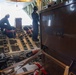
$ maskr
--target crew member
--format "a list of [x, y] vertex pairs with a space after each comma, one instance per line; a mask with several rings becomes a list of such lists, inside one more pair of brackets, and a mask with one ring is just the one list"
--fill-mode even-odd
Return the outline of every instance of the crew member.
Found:
[[33, 41], [39, 41], [38, 36], [38, 28], [39, 16], [37, 12], [38, 8], [35, 6], [34, 6], [32, 15], [33, 23], [33, 33], [32, 37]]
[[6, 16], [5, 14], [5, 17], [0, 20], [0, 26], [2, 32], [4, 29], [10, 29], [11, 27], [9, 22], [8, 19], [10, 16], [8, 13]]

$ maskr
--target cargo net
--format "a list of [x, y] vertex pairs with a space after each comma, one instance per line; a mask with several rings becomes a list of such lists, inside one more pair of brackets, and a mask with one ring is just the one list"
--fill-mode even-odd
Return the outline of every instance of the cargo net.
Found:
[[[76, 75], [76, 74], [73, 74], [71, 69], [69, 68], [73, 67], [71, 64], [71, 67], [66, 65], [53, 57], [49, 55], [43, 51], [39, 49], [35, 49], [37, 50], [30, 51], [25, 53], [26, 52], [22, 52], [20, 55], [20, 57], [15, 58], [17, 57], [13, 55], [11, 59], [13, 59], [13, 61], [14, 61], [12, 65], [8, 66], [8, 67], [1, 70], [0, 71], [1, 75], [52, 75], [50, 74], [55, 75]], [[47, 60], [47, 63], [51, 61], [51, 62], [50, 66], [49, 64], [45, 64], [45, 61], [43, 62], [42, 60]], [[46, 59], [47, 57], [48, 59], [49, 60]], [[47, 69], [48, 67], [49, 71]], [[58, 70], [59, 68], [60, 70], [61, 71]], [[51, 74], [49, 72], [50, 70]]]
[[[12, 64], [10, 67], [7, 67], [7, 68], [3, 69], [0, 71], [1, 72], [1, 75], [24, 75], [25, 74], [25, 75], [48, 75], [48, 74], [43, 66], [41, 62], [41, 51], [40, 50], [33, 50], [33, 51], [30, 51], [25, 53], [26, 56], [25, 57], [23, 60], [19, 58], [19, 59], [17, 59], [15, 60], [14, 58], [14, 55], [12, 56], [13, 57], [14, 64]], [[20, 56], [24, 54], [22, 52]], [[18, 61], [15, 61], [18, 60]], [[15, 57], [16, 58], [16, 57]], [[20, 60], [19, 60], [20, 59]], [[21, 60], [22, 60], [22, 61]]]

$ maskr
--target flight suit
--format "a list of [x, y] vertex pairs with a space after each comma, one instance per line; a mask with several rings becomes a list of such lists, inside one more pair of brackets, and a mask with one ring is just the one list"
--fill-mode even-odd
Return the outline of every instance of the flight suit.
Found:
[[32, 38], [33, 40], [37, 40], [38, 38], [37, 39], [38, 35], [38, 27], [39, 15], [35, 12], [32, 13], [33, 25], [33, 33]]

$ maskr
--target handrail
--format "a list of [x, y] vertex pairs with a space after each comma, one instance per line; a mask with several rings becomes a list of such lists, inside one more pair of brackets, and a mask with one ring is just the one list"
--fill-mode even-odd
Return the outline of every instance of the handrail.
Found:
[[43, 51], [42, 52], [45, 56], [49, 58], [53, 61], [57, 63], [55, 64], [57, 64], [63, 68], [65, 69], [64, 72], [64, 74], [62, 75], [68, 75], [69, 73], [69, 66], [68, 66], [55, 58], [48, 54]]
[[52, 59], [52, 61], [54, 61], [63, 68], [67, 67], [66, 66], [66, 65], [55, 58], [48, 54], [43, 51], [41, 52], [47, 57]]

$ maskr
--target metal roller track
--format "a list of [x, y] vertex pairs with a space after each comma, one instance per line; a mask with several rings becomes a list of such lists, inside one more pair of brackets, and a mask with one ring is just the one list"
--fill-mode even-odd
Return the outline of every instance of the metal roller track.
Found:
[[14, 53], [24, 51], [35, 49], [40, 47], [38, 45], [39, 43], [34, 42], [30, 36], [25, 32], [27, 31], [22, 30], [21, 31], [17, 31], [16, 36], [16, 38], [10, 38], [5, 35], [4, 36], [1, 32], [0, 35], [0, 54], [2, 52], [7, 53], [11, 54], [9, 53]]

